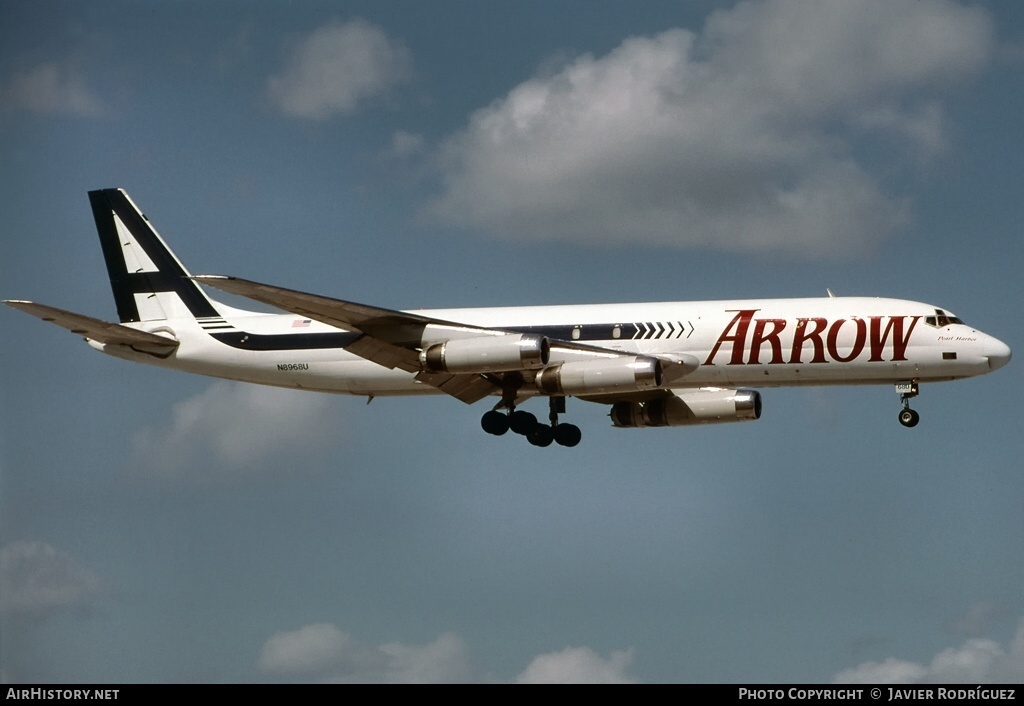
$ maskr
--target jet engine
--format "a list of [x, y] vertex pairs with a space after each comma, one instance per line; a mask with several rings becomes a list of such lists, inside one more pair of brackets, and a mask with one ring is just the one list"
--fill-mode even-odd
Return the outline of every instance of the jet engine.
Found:
[[535, 334], [503, 334], [450, 340], [425, 347], [419, 354], [420, 363], [425, 370], [433, 372], [468, 373], [481, 373], [523, 370], [541, 368], [549, 362], [550, 344], [546, 337]]
[[612, 424], [617, 427], [646, 427], [679, 426], [757, 420], [761, 413], [761, 396], [756, 390], [704, 390], [675, 390], [668, 396], [646, 402], [620, 402], [613, 405], [611, 411]]
[[643, 391], [660, 387], [663, 380], [663, 361], [647, 356], [632, 356], [564, 363], [545, 368], [536, 375], [536, 384], [542, 393], [553, 396], [570, 395], [587, 395]]

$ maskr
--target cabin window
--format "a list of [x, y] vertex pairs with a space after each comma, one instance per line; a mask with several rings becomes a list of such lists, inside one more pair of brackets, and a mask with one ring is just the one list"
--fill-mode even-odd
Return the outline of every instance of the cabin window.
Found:
[[581, 327], [577, 326], [573, 328], [571, 336], [573, 340], [579, 340], [581, 335]]
[[612, 339], [619, 339], [621, 336], [621, 325], [615, 325], [612, 329]]

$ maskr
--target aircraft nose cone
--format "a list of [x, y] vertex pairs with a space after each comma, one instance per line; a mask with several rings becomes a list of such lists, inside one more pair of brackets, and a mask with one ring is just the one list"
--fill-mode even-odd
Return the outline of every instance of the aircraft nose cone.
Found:
[[986, 354], [989, 364], [991, 370], [995, 370], [1004, 366], [1009, 362], [1012, 356], [1012, 352], [1008, 346], [1000, 341], [994, 340]]

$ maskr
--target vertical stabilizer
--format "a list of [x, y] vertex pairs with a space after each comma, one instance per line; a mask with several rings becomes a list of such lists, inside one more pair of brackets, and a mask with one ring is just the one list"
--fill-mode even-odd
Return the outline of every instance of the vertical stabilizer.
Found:
[[187, 271], [142, 213], [122, 189], [106, 189], [88, 192], [119, 316], [121, 322], [155, 321], [186, 317], [198, 318], [219, 316], [212, 302], [194, 281], [190, 280]]

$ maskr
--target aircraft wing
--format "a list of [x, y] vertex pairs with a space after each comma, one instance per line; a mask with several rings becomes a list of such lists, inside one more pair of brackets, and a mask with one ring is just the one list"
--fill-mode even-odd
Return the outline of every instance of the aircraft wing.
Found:
[[485, 375], [422, 372], [418, 350], [424, 329], [429, 326], [493, 334], [492, 330], [321, 296], [233, 277], [217, 275], [197, 275], [192, 279], [230, 293], [243, 296], [343, 329], [363, 333], [360, 338], [345, 348], [350, 352], [387, 368], [397, 368], [416, 374], [417, 379], [467, 403], [475, 402], [501, 389], [497, 380]]
[[168, 355], [179, 345], [177, 341], [155, 334], [144, 332], [124, 325], [106, 322], [102, 320], [30, 301], [16, 300], [4, 300], [5, 304], [92, 340], [111, 345], [123, 345], [132, 347], [141, 351], [163, 356]]

